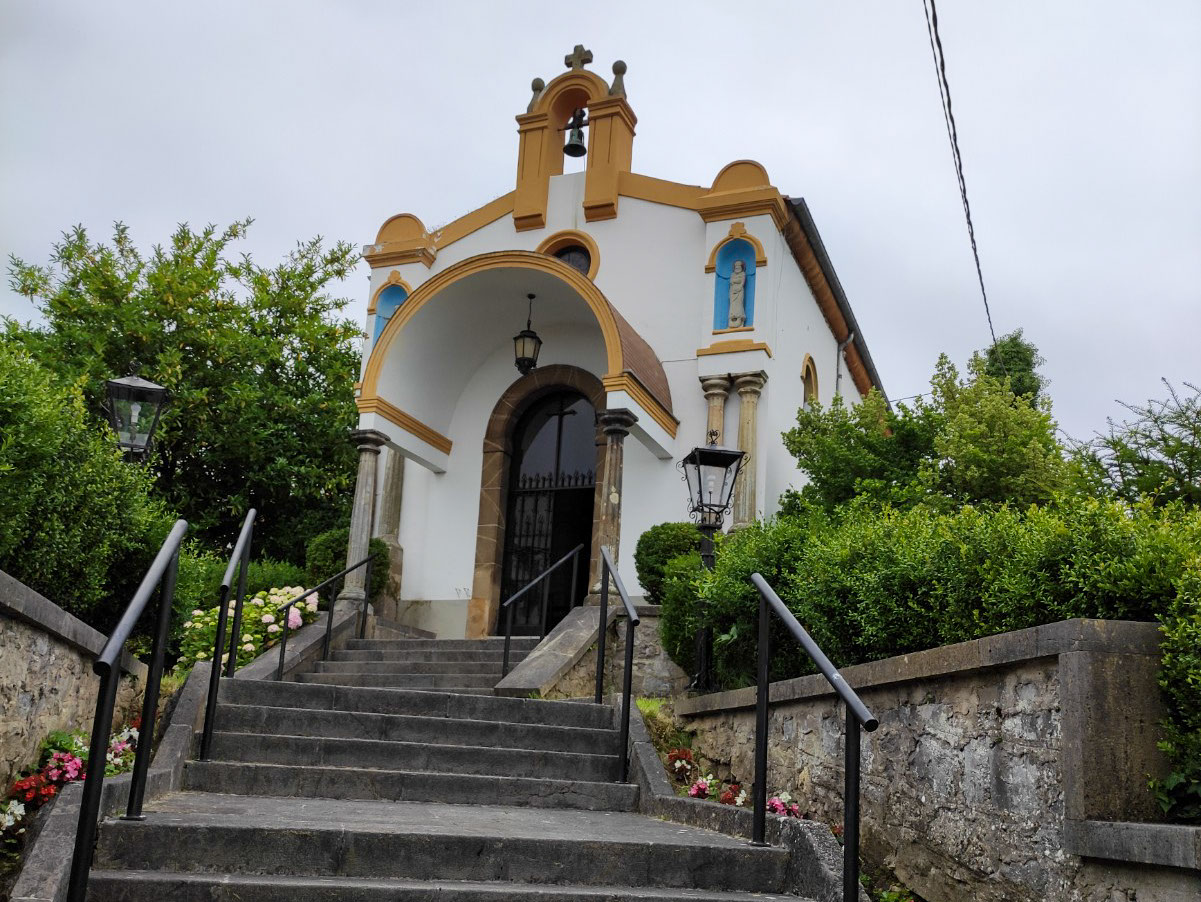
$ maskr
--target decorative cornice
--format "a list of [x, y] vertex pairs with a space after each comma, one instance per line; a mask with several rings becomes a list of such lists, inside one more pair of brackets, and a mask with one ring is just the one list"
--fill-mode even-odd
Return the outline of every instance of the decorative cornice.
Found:
[[619, 374], [610, 374], [603, 377], [602, 382], [606, 392], [617, 391], [624, 391], [674, 439], [680, 423], [642, 384], [633, 373], [626, 371]]
[[375, 396], [357, 398], [356, 405], [361, 413], [373, 413], [385, 419], [443, 453], [450, 455], [453, 441], [382, 398]]
[[697, 349], [697, 357], [703, 356], [743, 352], [748, 351], [765, 351], [769, 358], [773, 356], [770, 348], [766, 343], [753, 341], [747, 339], [716, 342], [708, 348]]
[[730, 226], [729, 234], [714, 246], [711, 252], [705, 268], [706, 273], [716, 272], [716, 257], [722, 247], [732, 241], [741, 239], [751, 244], [755, 250], [756, 258], [756, 267], [763, 267], [767, 265], [767, 257], [762, 243], [753, 235], [748, 233], [743, 222], [737, 221]]

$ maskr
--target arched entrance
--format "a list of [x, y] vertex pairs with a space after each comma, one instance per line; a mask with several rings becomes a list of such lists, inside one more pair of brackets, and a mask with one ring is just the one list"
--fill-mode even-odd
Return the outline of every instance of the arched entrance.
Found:
[[[508, 598], [577, 545], [585, 545], [574, 579], [572, 567], [561, 567], [537, 589], [515, 604], [514, 634], [539, 635], [550, 629], [587, 594], [588, 558], [593, 525], [593, 506], [596, 478], [595, 407], [580, 391], [565, 389], [546, 394], [524, 412], [514, 430], [506, 512], [506, 534], [502, 567], [501, 598]], [[546, 602], [546, 623], [542, 619], [544, 598]]]
[[[573, 479], [578, 455], [582, 474], [591, 468], [593, 483], [587, 533], [563, 546], [563, 554], [581, 540], [586, 545], [576, 592], [581, 595], [594, 580], [599, 551], [599, 493], [607, 459], [605, 438], [595, 426], [595, 412], [604, 407], [606, 394], [598, 376], [578, 367], [561, 364], [542, 365], [510, 385], [499, 398], [490, 417], [484, 440], [474, 579], [467, 628], [467, 637], [480, 637], [503, 632], [504, 624], [499, 615], [499, 604], [509, 595], [501, 593], [520, 577], [506, 566], [510, 539], [510, 516], [521, 489], [521, 447], [529, 448], [541, 410], [544, 427], [555, 420], [568, 424], [570, 469]], [[561, 417], [550, 414], [567, 413], [558, 407], [566, 400], [568, 408], [581, 397], [588, 403], [587, 414], [578, 412]], [[539, 487], [530, 484], [539, 458], [537, 450], [529, 456], [526, 488], [536, 493]], [[550, 442], [550, 432], [545, 432], [540, 441]], [[591, 465], [587, 465], [587, 448], [591, 448]], [[532, 569], [533, 576], [543, 568]], [[534, 502], [522, 502], [527, 508]], [[556, 426], [555, 443], [559, 442]]]

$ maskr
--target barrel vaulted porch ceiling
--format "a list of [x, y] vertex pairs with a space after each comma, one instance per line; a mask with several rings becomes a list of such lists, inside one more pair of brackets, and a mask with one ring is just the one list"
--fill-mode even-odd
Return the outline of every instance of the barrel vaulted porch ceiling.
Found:
[[[472, 256], [436, 274], [413, 291], [390, 320], [372, 349], [364, 374], [358, 403], [361, 428], [375, 428], [390, 436], [392, 445], [401, 453], [437, 473], [447, 470], [452, 449], [452, 422], [465, 391], [481, 370], [505, 381], [495, 386], [497, 398], [518, 375], [512, 365], [512, 335], [525, 325], [528, 293], [535, 294], [533, 326], [545, 340], [542, 363], [566, 362], [592, 370], [603, 380], [608, 408], [629, 408], [639, 419], [630, 432], [660, 459], [670, 459], [678, 421], [673, 414], [669, 384], [658, 356], [593, 283], [576, 270], [551, 256], [525, 251], [508, 251]], [[571, 359], [557, 359], [556, 355], [571, 352]]]

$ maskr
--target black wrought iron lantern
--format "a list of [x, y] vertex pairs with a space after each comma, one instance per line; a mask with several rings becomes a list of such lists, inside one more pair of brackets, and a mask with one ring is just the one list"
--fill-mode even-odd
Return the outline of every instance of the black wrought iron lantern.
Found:
[[143, 459], [148, 452], [163, 409], [168, 399], [168, 390], [162, 386], [131, 373], [130, 376], [106, 381], [107, 411], [109, 421], [118, 438], [118, 445], [131, 460]]
[[535, 294], [528, 294], [529, 306], [526, 328], [513, 337], [516, 369], [524, 376], [536, 368], [542, 340], [531, 327], [532, 311], [532, 302], [535, 298]]
[[695, 447], [680, 463], [689, 490], [691, 510], [701, 528], [715, 530], [719, 528], [732, 501], [735, 484], [746, 452], [716, 445], [716, 433], [710, 433], [711, 444], [701, 447]]

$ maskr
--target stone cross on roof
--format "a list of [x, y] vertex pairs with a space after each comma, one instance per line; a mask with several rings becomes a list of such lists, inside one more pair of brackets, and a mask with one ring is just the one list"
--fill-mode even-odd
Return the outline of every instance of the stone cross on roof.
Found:
[[591, 51], [584, 48], [583, 44], [579, 44], [574, 47], [573, 52], [564, 57], [565, 65], [570, 69], [583, 69], [585, 64], [593, 62], [593, 55]]

